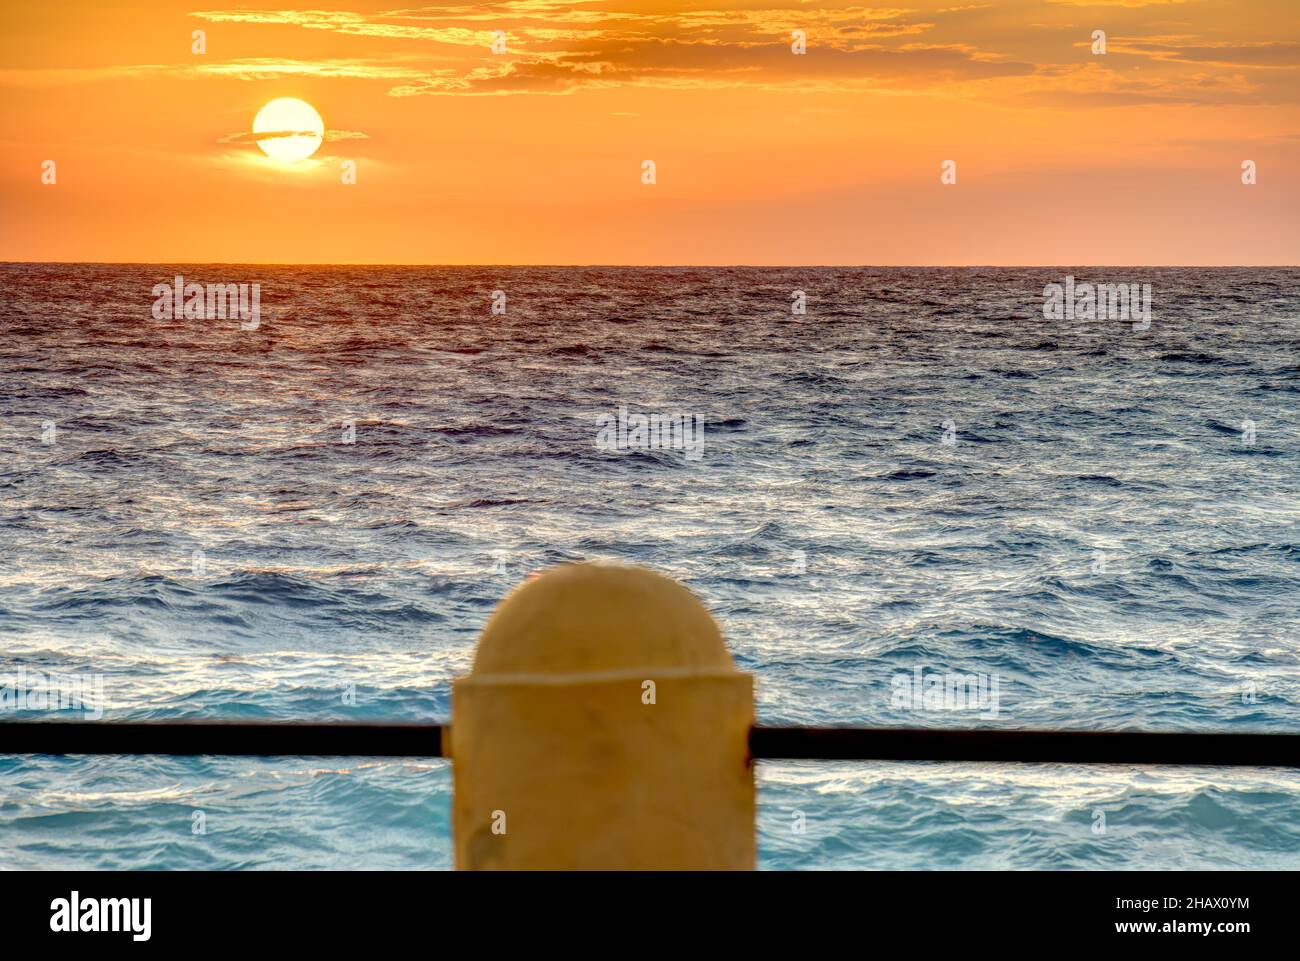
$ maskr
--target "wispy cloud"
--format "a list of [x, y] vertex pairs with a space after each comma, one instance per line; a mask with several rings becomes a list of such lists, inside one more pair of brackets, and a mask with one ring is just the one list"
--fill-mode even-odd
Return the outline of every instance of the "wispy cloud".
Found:
[[[1111, 102], [1214, 102], [1258, 88], [1234, 80], [1209, 84], [1199, 72], [1179, 68], [1211, 65], [1266, 69], [1293, 69], [1297, 58], [1296, 44], [1288, 41], [1233, 41], [1193, 36], [1142, 35], [1143, 8], [1169, 8], [1182, 0], [1051, 0], [1058, 24], [1009, 24], [997, 5], [979, 3], [933, 7], [847, 5], [815, 8], [804, 3], [730, 2], [711, 9], [654, 9], [608, 0], [568, 3], [545, 0], [512, 0], [481, 5], [445, 4], [380, 12], [222, 9], [195, 12], [192, 16], [212, 22], [284, 26], [435, 47], [453, 63], [440, 69], [354, 61], [321, 68], [320, 74], [398, 80], [387, 92], [393, 96], [555, 94], [613, 87], [784, 87], [796, 89], [941, 90], [997, 98], [1027, 95], [1055, 99], [1061, 106], [1107, 99]], [[1093, 72], [1078, 72], [1079, 47], [1088, 45], [1088, 31], [1061, 19], [1082, 8], [1119, 10], [1126, 32], [1111, 39], [1111, 55], [1141, 56], [1164, 70], [1159, 76], [1136, 80], [1114, 73], [1114, 60], [1095, 63]], [[294, 66], [243, 62], [208, 69], [253, 79]], [[794, 31], [801, 31], [808, 44], [808, 55], [794, 58], [789, 48]], [[507, 55], [493, 56], [489, 48], [498, 29], [507, 32]], [[952, 39], [951, 23], [974, 24], [961, 41]], [[1037, 89], [1027, 91], [1020, 78], [1040, 78]], [[1042, 27], [1048, 27], [1066, 42], [1044, 39]]]
[[1147, 56], [1155, 60], [1167, 62], [1277, 68], [1300, 71], [1300, 43], [1287, 41], [1209, 41], [1192, 37], [1183, 37], [1132, 39], [1120, 37], [1111, 39], [1109, 49], [1113, 52]]
[[[189, 16], [203, 23], [237, 25], [260, 35], [262, 28], [336, 35], [329, 58], [246, 57], [212, 61], [77, 68], [0, 71], [0, 85], [46, 86], [174, 75], [254, 82], [287, 78], [371, 81], [392, 97], [443, 96], [563, 95], [609, 88], [778, 88], [801, 91], [908, 91], [997, 102], [1023, 98], [1064, 107], [1153, 103], [1299, 102], [1300, 43], [1294, 39], [1226, 38], [1171, 23], [1168, 12], [1178, 0], [1051, 0], [1028, 22], [996, 4], [945, 5], [918, 0], [917, 6], [817, 5], [776, 0], [728, 0], [699, 10], [606, 1], [508, 0], [483, 4], [442, 4], [382, 11], [251, 9], [196, 10]], [[1110, 21], [1107, 57], [1089, 56], [1091, 26], [1070, 22], [1089, 7]], [[807, 55], [790, 54], [794, 30], [806, 37]], [[498, 29], [506, 33], [506, 53], [496, 55], [490, 49]], [[1142, 76], [1133, 75], [1135, 59], [1142, 61]]]
[[453, 69], [430, 69], [362, 59], [332, 59], [311, 61], [270, 58], [246, 58], [213, 63], [128, 64], [89, 68], [0, 69], [0, 85], [46, 87], [107, 81], [152, 78], [163, 76], [198, 77], [204, 76], [225, 77], [241, 80], [264, 80], [290, 76], [335, 79], [344, 78], [383, 81], [407, 80], [456, 73]]
[[[228, 144], [251, 144], [263, 140], [313, 135], [313, 131], [297, 131], [287, 130], [262, 132], [242, 131], [229, 134], [218, 139], [217, 143]], [[322, 138], [324, 142], [333, 142], [353, 140], [365, 140], [370, 139], [368, 135], [360, 131], [338, 130], [326, 130]]]

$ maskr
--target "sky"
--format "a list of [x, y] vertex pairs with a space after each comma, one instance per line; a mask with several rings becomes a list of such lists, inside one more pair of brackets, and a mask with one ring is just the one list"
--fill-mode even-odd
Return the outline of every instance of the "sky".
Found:
[[[0, 99], [7, 122], [0, 138], [0, 260], [176, 263], [1068, 265], [1297, 265], [1300, 257], [1300, 11], [1294, 0], [907, 2], [878, 7], [847, 3], [711, 0], [694, 3], [522, 0], [404, 8], [361, 0], [225, 7], [165, 0], [45, 0], [4, 4], [0, 19]], [[298, 97], [316, 107], [328, 132], [313, 157], [291, 164], [268, 159], [249, 135], [258, 108], [277, 97]], [[1242, 183], [1247, 160], [1254, 162], [1256, 183]]]

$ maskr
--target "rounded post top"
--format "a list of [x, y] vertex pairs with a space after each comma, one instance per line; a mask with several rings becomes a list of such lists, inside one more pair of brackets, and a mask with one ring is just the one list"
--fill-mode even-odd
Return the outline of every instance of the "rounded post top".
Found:
[[675, 580], [640, 567], [602, 563], [574, 563], [553, 568], [519, 586], [499, 605], [480, 636], [473, 668], [473, 675], [549, 675], [598, 673], [651, 669], [696, 669], [704, 671], [735, 671], [717, 624], [697, 597]]

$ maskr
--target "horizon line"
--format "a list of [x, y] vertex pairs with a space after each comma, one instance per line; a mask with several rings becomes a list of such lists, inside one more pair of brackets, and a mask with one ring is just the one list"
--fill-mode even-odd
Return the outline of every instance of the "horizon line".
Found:
[[1117, 269], [1300, 269], [1300, 264], [1226, 264], [1192, 263], [1183, 264], [1155, 263], [1117, 264], [1079, 262], [1026, 264], [970, 263], [895, 264], [810, 263], [806, 264], [772, 263], [549, 263], [419, 263], [386, 261], [362, 262], [189, 261], [150, 261], [48, 260], [34, 261], [0, 260], [0, 266], [181, 266], [288, 267], [380, 267], [492, 269], [511, 268], [581, 269], [598, 268], [651, 269], [914, 269], [1044, 269], [1048, 268]]

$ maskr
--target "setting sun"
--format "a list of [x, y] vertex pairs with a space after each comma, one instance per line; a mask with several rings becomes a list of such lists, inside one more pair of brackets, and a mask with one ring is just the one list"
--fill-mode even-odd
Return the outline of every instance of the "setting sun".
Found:
[[257, 140], [257, 144], [267, 156], [274, 160], [285, 162], [296, 162], [310, 157], [321, 145], [324, 133], [324, 125], [319, 113], [309, 104], [297, 98], [278, 98], [266, 104], [258, 113], [253, 123], [253, 133], [258, 134], [272, 134], [269, 138]]
[[[5, 4], [0, 16], [1, 86], [9, 134], [0, 145], [1, 259], [357, 263], [770, 264], [1291, 264], [1300, 254], [1294, 223], [1300, 196], [1300, 36], [1289, 0], [987, 2], [927, 0], [901, 5], [748, 0], [713, 5], [538, 2], [409, 8], [367, 0], [338, 4], [185, 5], [173, 0], [128, 0], [109, 11], [92, 0], [62, 0], [68, 29], [41, 5]], [[190, 193], [210, 198], [210, 230], [171, 237], [135, 214], [140, 196]], [[248, 209], [275, 208], [282, 216], [249, 235], [245, 228]], [[58, 167], [55, 190], [39, 181], [45, 160]], [[1260, 173], [1250, 187], [1240, 182], [1246, 160]], [[645, 161], [655, 164], [655, 183], [641, 180]]]

